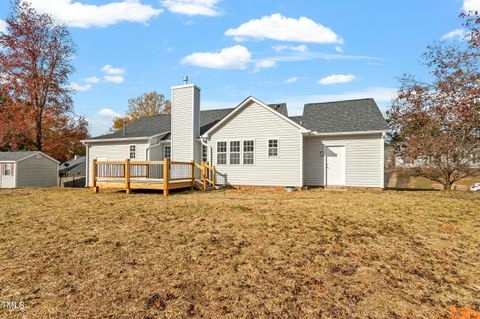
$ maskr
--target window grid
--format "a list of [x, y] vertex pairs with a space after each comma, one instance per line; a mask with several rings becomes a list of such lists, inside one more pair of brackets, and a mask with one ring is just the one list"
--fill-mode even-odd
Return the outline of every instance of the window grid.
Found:
[[254, 141], [252, 140], [247, 140], [243, 141], [243, 164], [246, 165], [250, 165], [254, 164]]
[[223, 142], [217, 142], [217, 165], [226, 165], [227, 163], [227, 142], [221, 141]]
[[268, 156], [271, 157], [277, 157], [278, 155], [278, 139], [269, 139], [268, 142]]
[[208, 162], [208, 148], [207, 146], [202, 144], [202, 162]]
[[233, 165], [239, 165], [240, 163], [240, 156], [241, 146], [240, 141], [231, 141], [230, 144], [230, 164]]
[[130, 145], [129, 148], [129, 158], [131, 159], [135, 159], [136, 157], [136, 145]]
[[166, 159], [170, 160], [171, 158], [171, 146], [169, 145], [165, 145], [164, 148], [164, 159]]

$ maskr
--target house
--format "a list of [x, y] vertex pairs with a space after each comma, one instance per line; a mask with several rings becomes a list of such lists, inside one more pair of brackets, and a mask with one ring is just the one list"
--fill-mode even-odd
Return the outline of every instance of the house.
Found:
[[173, 161], [207, 161], [216, 167], [217, 184], [269, 186], [289, 186], [293, 187], [312, 186], [361, 187], [384, 188], [384, 136], [387, 129], [387, 124], [375, 101], [371, 99], [305, 104], [302, 116], [288, 116], [287, 104], [266, 104], [251, 95], [234, 108], [214, 110], [200, 110], [200, 88], [191, 83], [171, 88], [172, 114], [144, 117], [115, 132], [83, 141], [86, 146], [87, 158], [87, 186], [92, 186], [93, 161], [121, 161], [127, 159], [131, 161], [159, 161], [167, 158]]
[[81, 187], [85, 186], [86, 166], [86, 156], [81, 156], [75, 155], [73, 159], [60, 164], [59, 169], [60, 186], [67, 187]]
[[58, 178], [59, 162], [45, 154], [39, 151], [21, 151], [19, 152], [0, 152], [0, 188], [42, 187], [58, 186]]

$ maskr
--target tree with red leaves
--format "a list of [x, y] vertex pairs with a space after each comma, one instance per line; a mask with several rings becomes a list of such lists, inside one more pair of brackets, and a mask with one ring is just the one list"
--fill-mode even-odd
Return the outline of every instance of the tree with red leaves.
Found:
[[[72, 101], [68, 78], [74, 69], [71, 62], [75, 52], [75, 47], [71, 39], [68, 29], [62, 25], [57, 25], [49, 15], [37, 13], [28, 2], [16, 1], [13, 6], [13, 15], [6, 20], [7, 26], [7, 33], [0, 33], [0, 92], [2, 98], [0, 105], [0, 149], [12, 150], [27, 149], [58, 153], [61, 148], [67, 151], [78, 150], [79, 140], [88, 136], [88, 132], [85, 120], [74, 116], [72, 112]], [[68, 136], [77, 136], [76, 146], [60, 147], [50, 138], [55, 134], [62, 141], [62, 136], [59, 132]], [[55, 154], [54, 158], [61, 159], [67, 158], [74, 154]], [[64, 141], [69, 145], [73, 141]], [[50, 143], [55, 143], [55, 147]]]
[[434, 79], [433, 83], [424, 83], [409, 75], [402, 77], [398, 95], [388, 113], [388, 118], [392, 131], [392, 140], [395, 146], [397, 155], [406, 162], [415, 162], [409, 167], [399, 169], [414, 176], [422, 176], [442, 184], [449, 191], [453, 183], [474, 173], [471, 164], [473, 155], [480, 147], [480, 32], [480, 19], [478, 13], [462, 14], [464, 27], [468, 31], [463, 42], [454, 45], [444, 42], [429, 46], [423, 58]]

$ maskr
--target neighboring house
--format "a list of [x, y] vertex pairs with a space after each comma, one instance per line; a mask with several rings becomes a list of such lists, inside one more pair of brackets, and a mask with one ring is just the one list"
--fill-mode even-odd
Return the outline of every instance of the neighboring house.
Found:
[[42, 187], [58, 186], [58, 176], [59, 162], [45, 154], [38, 151], [27, 151], [23, 152], [0, 152], [0, 188]]
[[235, 108], [200, 111], [200, 89], [194, 85], [183, 85], [172, 88], [172, 114], [143, 117], [128, 125], [125, 129], [83, 141], [87, 149], [87, 185], [92, 187], [92, 164], [94, 159], [101, 161], [116, 161], [128, 159], [132, 161], [158, 161], [166, 158], [176, 161], [207, 161], [217, 167], [217, 184], [272, 186], [336, 186], [384, 188], [384, 135], [387, 130], [386, 121], [373, 99], [307, 104], [302, 116], [288, 116], [286, 104], [266, 104], [253, 97], [248, 97]]
[[[421, 167], [428, 164], [430, 162], [429, 161], [428, 157], [420, 157], [416, 159], [406, 160], [401, 157], [395, 154], [394, 159], [394, 167], [403, 168], [408, 168]], [[480, 169], [480, 149], [478, 149], [472, 153], [469, 158], [467, 163], [468, 167], [470, 167], [476, 169]]]
[[59, 176], [62, 177], [85, 177], [86, 173], [86, 158], [85, 156], [81, 156], [75, 155], [75, 157], [74, 158], [70, 160], [60, 164], [59, 169]]
[[75, 157], [68, 161], [61, 164], [59, 168], [60, 186], [65, 187], [81, 187], [85, 186], [86, 166], [86, 156], [81, 156], [75, 155]]

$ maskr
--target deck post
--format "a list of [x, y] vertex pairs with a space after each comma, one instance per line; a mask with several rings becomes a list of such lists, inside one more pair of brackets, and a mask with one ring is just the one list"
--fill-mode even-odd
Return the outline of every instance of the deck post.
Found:
[[203, 188], [204, 193], [207, 189], [207, 165], [205, 161], [202, 166], [202, 171], [203, 187]]
[[95, 193], [98, 193], [99, 190], [97, 184], [97, 161], [95, 158], [93, 161], [92, 176], [93, 174], [93, 189]]
[[166, 160], [165, 158], [163, 166], [164, 165], [163, 169], [164, 169], [163, 175], [164, 185], [163, 193], [165, 197], [169, 195], [169, 174], [170, 168], [169, 170], [170, 162], [167, 158]]
[[129, 194], [130, 194], [131, 190], [130, 189], [130, 160], [126, 158], [124, 170], [125, 180], [125, 185], [126, 193]]
[[215, 189], [216, 183], [216, 168], [214, 165], [212, 168], [212, 175], [213, 189]]
[[195, 181], [195, 163], [193, 160], [190, 162], [191, 178], [191, 182], [192, 184], [190, 189], [193, 190]]

